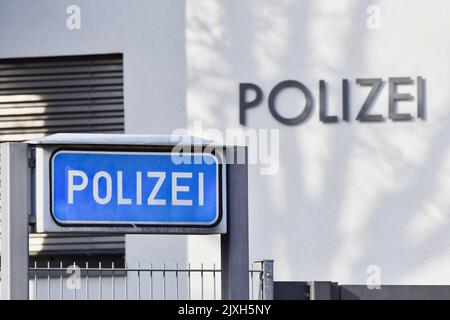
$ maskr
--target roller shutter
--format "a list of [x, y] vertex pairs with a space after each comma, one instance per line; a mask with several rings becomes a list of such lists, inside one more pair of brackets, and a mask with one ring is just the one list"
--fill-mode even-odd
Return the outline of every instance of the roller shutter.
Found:
[[[123, 60], [121, 54], [97, 55], [8, 59], [0, 59], [0, 142], [13, 141], [22, 141], [60, 132], [84, 133], [88, 132], [109, 133], [124, 133]], [[124, 252], [124, 236], [64, 236], [35, 234], [30, 236], [30, 254], [60, 255], [65, 254], [119, 254]]]

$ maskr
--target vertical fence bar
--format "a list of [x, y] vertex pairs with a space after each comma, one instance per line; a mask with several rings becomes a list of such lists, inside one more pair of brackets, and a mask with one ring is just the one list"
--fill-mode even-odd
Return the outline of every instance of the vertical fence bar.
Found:
[[176, 279], [176, 300], [179, 300], [179, 286], [178, 271], [178, 263], [176, 263], [176, 269], [175, 273]]
[[112, 285], [112, 300], [115, 300], [115, 265], [113, 260], [111, 267], [112, 269], [112, 277], [111, 281]]
[[166, 277], [165, 279], [166, 274], [165, 269], [166, 271], [166, 265], [164, 261], [163, 266], [163, 300], [166, 300]]
[[141, 287], [140, 278], [140, 262], [138, 262], [137, 279], [138, 277], [138, 300], [141, 300], [141, 289], [140, 285]]
[[34, 299], [37, 300], [38, 300], [37, 293], [38, 292], [37, 289], [38, 284], [37, 279], [37, 261], [34, 261], [34, 286], [35, 284], [34, 291]]
[[250, 292], [250, 299], [253, 300], [254, 298], [254, 276], [253, 271], [250, 271], [250, 287], [251, 285]]
[[88, 261], [86, 261], [85, 270], [86, 268], [85, 273], [86, 273], [85, 278], [86, 294], [86, 300], [89, 300], [89, 265]]
[[204, 300], [204, 276], [203, 267], [203, 263], [201, 263], [201, 300]]
[[50, 300], [50, 261], [47, 261], [47, 299]]
[[153, 265], [154, 264], [150, 263], [150, 296], [152, 301], [154, 299], [153, 292]]
[[59, 265], [60, 267], [60, 273], [59, 271], [60, 277], [60, 300], [63, 300], [63, 264], [61, 260]]
[[216, 266], [214, 262], [213, 267], [213, 300], [216, 300]]
[[191, 266], [189, 262], [188, 265], [188, 300], [191, 300]]
[[102, 264], [103, 263], [99, 262], [99, 300], [102, 300]]
[[73, 287], [73, 292], [74, 292], [73, 294], [74, 300], [77, 300], [77, 276], [76, 274], [77, 272], [76, 268], [76, 264], [74, 260], [73, 265], [73, 278], [74, 282]]
[[125, 262], [125, 287], [124, 285], [125, 289], [125, 300], [128, 300], [128, 271], [127, 262]]

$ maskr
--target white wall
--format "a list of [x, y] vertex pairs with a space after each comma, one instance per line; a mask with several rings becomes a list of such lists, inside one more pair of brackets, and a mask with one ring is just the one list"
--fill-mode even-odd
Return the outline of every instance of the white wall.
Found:
[[[126, 131], [130, 133], [168, 133], [179, 127], [193, 127], [194, 121], [201, 120], [206, 128], [238, 128], [238, 83], [253, 82], [262, 87], [266, 95], [262, 105], [248, 112], [248, 128], [280, 128], [280, 171], [274, 176], [261, 176], [258, 165], [250, 167], [250, 231], [251, 259], [275, 258], [276, 278], [280, 280], [330, 280], [348, 283], [366, 283], [366, 267], [377, 264], [381, 269], [381, 283], [400, 284], [450, 284], [450, 154], [449, 63], [450, 43], [448, 39], [450, 4], [445, 0], [349, 1], [238, 0], [218, 1], [205, 0], [181, 1], [2, 1], [0, 5], [0, 57], [51, 55], [86, 53], [123, 52], [125, 61], [125, 85]], [[354, 78], [395, 76], [424, 77], [427, 81], [427, 121], [406, 122], [322, 124], [318, 118], [318, 80], [325, 79], [330, 87], [330, 111], [340, 114], [340, 80], [345, 77], [352, 81], [351, 100], [352, 118], [368, 91], [355, 85]], [[152, 258], [169, 261], [218, 262], [218, 237], [172, 237], [134, 237], [127, 238], [128, 259], [131, 263]], [[273, 86], [286, 78], [301, 81], [313, 91], [316, 104], [313, 116], [305, 123], [292, 127], [284, 126], [272, 118], [267, 108], [267, 95]], [[72, 3], [80, 5], [83, 17], [81, 31], [70, 31], [65, 28], [65, 8]], [[286, 91], [279, 99], [281, 113], [292, 116], [299, 107], [296, 91]], [[366, 27], [367, 7], [376, 3], [381, 9], [381, 30], [371, 30]], [[387, 86], [372, 111], [387, 114]], [[405, 103], [400, 111], [413, 108], [413, 104]]]
[[[450, 4], [445, 1], [348, 1], [325, 1], [256, 0], [252, 1], [191, 1], [187, 8], [188, 123], [201, 119], [205, 126], [223, 128], [238, 127], [238, 83], [253, 82], [262, 87], [266, 95], [262, 105], [248, 111], [248, 125], [252, 128], [280, 128], [280, 171], [275, 176], [260, 176], [258, 167], [252, 167], [250, 173], [251, 259], [266, 257], [275, 259], [276, 279], [333, 280], [348, 283], [366, 283], [366, 268], [371, 264], [381, 267], [381, 283], [424, 284], [450, 283], [449, 265], [450, 261], [450, 121], [449, 66], [450, 40], [445, 36], [450, 30], [448, 19]], [[329, 99], [331, 111], [340, 115], [340, 81], [344, 78], [352, 79], [351, 106], [355, 108], [361, 105], [368, 91], [354, 86], [354, 78], [379, 77], [386, 79], [395, 76], [426, 77], [428, 120], [400, 123], [387, 122], [376, 124], [354, 122], [323, 125], [318, 118], [318, 80], [325, 79], [332, 91]], [[311, 119], [301, 125], [290, 127], [282, 125], [272, 118], [266, 104], [270, 88], [285, 79], [296, 79], [311, 88], [316, 99], [316, 109]], [[285, 92], [279, 99], [280, 113], [294, 115], [299, 111], [297, 92]], [[381, 7], [381, 30], [368, 30], [366, 9], [372, 3]], [[373, 111], [387, 115], [387, 85]], [[412, 110], [413, 105], [406, 103], [400, 106], [400, 111]]]

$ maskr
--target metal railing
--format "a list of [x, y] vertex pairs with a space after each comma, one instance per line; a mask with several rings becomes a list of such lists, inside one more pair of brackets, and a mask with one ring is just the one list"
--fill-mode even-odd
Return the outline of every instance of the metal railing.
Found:
[[[75, 264], [63, 266], [63, 262], [56, 266], [48, 263], [42, 267], [35, 263], [29, 270], [30, 281], [29, 285], [30, 291], [29, 297], [33, 300], [135, 300], [176, 300], [180, 299], [187, 300], [214, 300], [221, 299], [221, 270], [213, 264], [207, 268], [203, 263], [196, 267], [189, 265], [181, 266], [179, 264], [155, 266], [151, 263], [146, 265], [138, 263], [134, 266], [125, 265], [121, 267], [116, 267], [113, 262], [107, 266], [101, 264], [86, 263], [82, 266]], [[273, 260], [264, 260], [253, 263], [249, 270], [249, 296], [250, 300], [273, 299]]]

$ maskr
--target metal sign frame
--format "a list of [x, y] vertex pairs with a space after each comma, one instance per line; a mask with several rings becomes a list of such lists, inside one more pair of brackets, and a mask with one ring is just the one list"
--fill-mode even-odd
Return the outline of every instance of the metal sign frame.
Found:
[[50, 165], [53, 154], [59, 150], [75, 150], [108, 151], [162, 153], [162, 152], [169, 153], [172, 147], [164, 146], [130, 146], [122, 145], [118, 147], [114, 146], [96, 145], [92, 144], [88, 145], [68, 145], [40, 144], [34, 148], [36, 165], [34, 169], [35, 185], [32, 189], [35, 190], [35, 215], [36, 219], [35, 232], [42, 233], [105, 233], [134, 234], [138, 233], [159, 234], [224, 234], [227, 230], [227, 216], [222, 213], [227, 211], [226, 192], [227, 194], [226, 181], [226, 173], [227, 169], [223, 162], [225, 156], [218, 147], [216, 156], [221, 163], [219, 164], [220, 170], [219, 185], [219, 206], [221, 219], [214, 225], [205, 226], [199, 225], [179, 225], [162, 224], [152, 225], [119, 223], [107, 225], [103, 224], [75, 225], [63, 225], [55, 221], [51, 213], [51, 189], [50, 182], [51, 178]]

